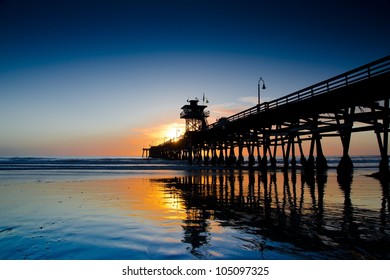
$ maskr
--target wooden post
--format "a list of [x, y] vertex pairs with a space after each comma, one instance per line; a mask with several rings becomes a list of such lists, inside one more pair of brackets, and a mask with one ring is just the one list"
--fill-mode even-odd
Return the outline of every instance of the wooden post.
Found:
[[[343, 128], [340, 129], [340, 135], [343, 148], [343, 155], [338, 165], [337, 169], [338, 173], [351, 173], [353, 169], [353, 164], [351, 159], [349, 155], [350, 142], [351, 138], [353, 123], [353, 116], [355, 111], [355, 107], [354, 106], [350, 108], [350, 113], [347, 108], [344, 113], [344, 124]], [[339, 119], [336, 114], [336, 121], [340, 127], [340, 123]]]

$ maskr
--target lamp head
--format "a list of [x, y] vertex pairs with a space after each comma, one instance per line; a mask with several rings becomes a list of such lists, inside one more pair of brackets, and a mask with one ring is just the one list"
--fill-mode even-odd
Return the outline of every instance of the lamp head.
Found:
[[262, 78], [261, 76], [258, 81], [258, 85], [260, 89], [260, 83], [262, 80], [263, 84], [262, 89], [266, 89], [265, 83], [263, 79]]

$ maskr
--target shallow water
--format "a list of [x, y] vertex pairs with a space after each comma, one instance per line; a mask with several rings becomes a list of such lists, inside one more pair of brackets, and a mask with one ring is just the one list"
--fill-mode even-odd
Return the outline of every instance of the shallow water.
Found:
[[[90, 168], [85, 165], [83, 169], [61, 168], [4, 168], [0, 172], [0, 259], [390, 259], [390, 225], [389, 185], [366, 175], [374, 171], [366, 168], [356, 170], [351, 178], [338, 178], [334, 168], [322, 174], [310, 176], [299, 171], [295, 173], [278, 171], [268, 173], [226, 170], [192, 170], [176, 166], [172, 168], [120, 168]], [[161, 162], [162, 166], [173, 164]]]

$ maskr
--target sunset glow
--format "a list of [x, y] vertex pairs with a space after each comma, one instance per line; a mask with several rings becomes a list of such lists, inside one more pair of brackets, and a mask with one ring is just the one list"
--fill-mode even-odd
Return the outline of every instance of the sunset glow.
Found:
[[[0, 1], [0, 35], [2, 39], [0, 46], [0, 156], [52, 156], [59, 155], [78, 156], [85, 155], [140, 156], [142, 148], [184, 135], [184, 120], [180, 119], [180, 109], [188, 99], [208, 97], [209, 124], [222, 117], [227, 117], [255, 105], [257, 98], [257, 82], [261, 74], [268, 87], [261, 91], [261, 101], [269, 101], [281, 97], [389, 54], [390, 40], [388, 28], [390, 21], [387, 12], [390, 8], [389, 1], [380, 1], [375, 4], [358, 2], [351, 6], [349, 2], [332, 1], [320, 4], [322, 13], [306, 4], [247, 1], [243, 4], [233, 1], [169, 1], [163, 4], [159, 1], [91, 1], [56, 1], [55, 5], [48, 5], [46, 1]], [[356, 140], [362, 148], [354, 151], [363, 154], [377, 150], [376, 142], [365, 143], [363, 133]]]
[[162, 131], [162, 135], [168, 140], [176, 140], [185, 133], [185, 126], [181, 124], [176, 124], [176, 123], [169, 127], [167, 126], [166, 130]]

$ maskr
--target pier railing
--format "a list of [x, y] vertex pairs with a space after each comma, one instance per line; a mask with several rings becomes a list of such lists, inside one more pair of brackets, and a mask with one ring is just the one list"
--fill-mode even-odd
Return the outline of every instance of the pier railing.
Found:
[[209, 129], [215, 128], [228, 122], [232, 122], [252, 116], [273, 109], [289, 104], [302, 101], [314, 97], [321, 95], [340, 88], [346, 87], [352, 84], [366, 80], [385, 73], [390, 72], [390, 55], [383, 58], [357, 68], [321, 82], [305, 88], [269, 102], [265, 102], [240, 112], [224, 119], [224, 123], [218, 122], [209, 125]]

